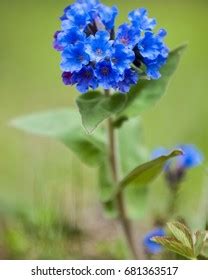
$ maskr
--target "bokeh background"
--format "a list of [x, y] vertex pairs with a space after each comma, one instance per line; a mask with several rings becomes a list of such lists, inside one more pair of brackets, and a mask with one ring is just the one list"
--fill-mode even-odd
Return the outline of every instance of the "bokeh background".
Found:
[[[0, 191], [0, 259], [20, 259], [127, 258], [126, 249], [122, 241], [122, 237], [114, 222], [105, 220], [98, 202], [96, 174], [94, 170], [85, 167], [76, 157], [61, 144], [51, 140], [28, 135], [9, 127], [8, 123], [11, 118], [33, 112], [74, 105], [74, 100], [78, 93], [74, 88], [67, 88], [61, 83], [59, 65], [60, 55], [52, 49], [52, 39], [54, 31], [59, 30], [59, 19], [64, 7], [73, 2], [65, 0], [15, 0], [11, 1], [0, 0], [1, 41], [0, 46]], [[207, 73], [208, 57], [207, 53], [208, 47], [207, 31], [208, 19], [208, 0], [144, 0], [124, 1], [116, 0], [110, 1], [104, 0], [104, 4], [111, 5], [116, 4], [121, 12], [117, 22], [119, 24], [127, 20], [127, 12], [138, 7], [147, 7], [152, 17], [156, 17], [160, 27], [165, 27], [168, 31], [167, 42], [171, 49], [184, 42], [188, 42], [189, 46], [180, 66], [170, 85], [167, 93], [158, 104], [142, 115], [145, 130], [144, 135], [149, 150], [159, 146], [171, 147], [179, 143], [194, 143], [203, 151], [205, 158], [204, 165], [190, 173], [177, 199], [177, 211], [184, 215], [192, 228], [203, 228], [205, 224], [204, 204], [206, 200], [206, 157], [208, 153], [208, 131], [207, 127], [208, 111], [208, 82]], [[149, 227], [148, 218], [152, 212], [162, 214], [165, 210], [167, 191], [161, 178], [150, 188], [149, 206], [146, 215], [139, 223], [141, 227], [140, 238]]]

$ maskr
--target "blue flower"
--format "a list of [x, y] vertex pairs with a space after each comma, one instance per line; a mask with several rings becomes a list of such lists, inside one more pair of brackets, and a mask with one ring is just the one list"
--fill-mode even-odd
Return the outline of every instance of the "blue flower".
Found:
[[165, 58], [167, 58], [168, 54], [168, 50], [166, 46], [164, 45], [163, 40], [167, 33], [166, 32], [164, 29], [162, 29], [157, 33], [159, 34], [155, 34], [151, 32], [145, 32], [144, 36], [140, 41], [137, 46], [139, 50], [142, 57], [151, 60], [155, 60], [160, 55]]
[[106, 31], [99, 31], [94, 35], [96, 36], [91, 35], [87, 40], [86, 45], [86, 52], [89, 54], [91, 61], [99, 62], [99, 61], [104, 59], [105, 58], [110, 56], [111, 51], [112, 41], [110, 41], [110, 36], [108, 32]]
[[119, 82], [118, 83], [117, 85], [118, 89], [121, 93], [125, 93], [129, 92], [131, 86], [137, 83], [139, 78], [139, 76], [137, 72], [131, 69], [127, 69], [127, 71], [126, 69], [123, 76], [123, 80]]
[[115, 41], [124, 45], [129, 48], [133, 49], [135, 46], [139, 41], [141, 32], [137, 30], [133, 27], [127, 24], [123, 24], [121, 25], [120, 25], [117, 32]]
[[58, 33], [55, 38], [55, 45], [57, 50], [65, 50], [63, 49], [71, 44], [75, 44], [78, 42], [84, 42], [86, 35], [82, 32], [76, 27], [72, 27], [68, 32], [64, 31], [58, 32]]
[[[203, 162], [203, 157], [202, 153], [198, 150], [196, 146], [191, 144], [182, 144], [184, 145], [179, 145], [174, 148], [182, 151], [183, 153], [184, 154], [177, 157], [173, 160], [169, 160], [168, 164], [170, 167], [170, 163], [173, 162], [175, 163], [175, 168], [180, 169], [178, 168], [186, 169], [198, 166], [199, 165]], [[152, 152], [152, 157], [153, 159], [164, 155], [167, 155], [172, 151], [162, 147], [159, 148], [158, 148]]]
[[182, 150], [184, 154], [183, 155], [178, 157], [177, 160], [177, 165], [181, 168], [186, 169], [198, 166], [199, 165], [203, 162], [203, 157], [202, 153], [198, 150], [196, 146], [188, 144], [184, 145], [179, 145], [178, 148]]
[[118, 71], [115, 70], [112, 66], [111, 62], [107, 61], [101, 61], [103, 62], [99, 62], [96, 66], [95, 73], [98, 80], [99, 85], [105, 89], [107, 90], [108, 89], [113, 88], [120, 78]]
[[75, 46], [71, 45], [68, 47], [66, 47], [62, 53], [62, 56], [61, 69], [66, 72], [70, 72], [79, 71], [82, 69], [83, 65], [87, 65], [88, 64], [90, 60], [89, 56], [85, 51], [85, 47], [83, 43], [77, 43]]
[[113, 52], [111, 58], [114, 68], [116, 68], [117, 69], [119, 73], [123, 74], [125, 70], [126, 69], [130, 68], [131, 63], [134, 61], [135, 57], [135, 55], [133, 51], [127, 48], [125, 48], [125, 46], [121, 44], [116, 44], [113, 49]]
[[82, 93], [86, 93], [89, 89], [90, 88], [94, 89], [98, 87], [98, 83], [96, 77], [95, 79], [94, 70], [91, 66], [84, 66], [79, 72], [74, 74], [74, 78], [73, 79], [74, 83], [77, 83], [77, 89]]
[[83, 6], [79, 4], [76, 5], [72, 5], [69, 9], [68, 7], [67, 11], [66, 11], [64, 20], [62, 20], [62, 29], [64, 30], [68, 30], [75, 26], [79, 28], [79, 29], [83, 31], [86, 27], [89, 22], [90, 24], [90, 17], [89, 13], [85, 10]]
[[[183, 155], [179, 156], [174, 159], [168, 161], [164, 166], [165, 177], [168, 183], [172, 190], [177, 191], [180, 184], [184, 178], [186, 174], [187, 169], [195, 167], [199, 165], [203, 162], [203, 156], [201, 152], [193, 145], [187, 144], [183, 145], [179, 145], [174, 148], [176, 149], [180, 149], [183, 153]], [[152, 156], [153, 159], [168, 154], [172, 151], [161, 147], [153, 151]]]
[[110, 7], [106, 6], [102, 4], [99, 4], [97, 7], [98, 14], [102, 22], [108, 31], [110, 31], [114, 26], [116, 17], [118, 14], [118, 10], [116, 6]]
[[160, 55], [155, 59], [154, 60], [144, 59], [143, 60], [143, 61], [146, 67], [146, 73], [149, 78], [154, 79], [159, 79], [161, 77], [160, 70], [162, 66], [166, 63], [167, 59], [168, 58], [165, 58]]
[[165, 236], [165, 232], [163, 228], [155, 228], [155, 229], [149, 232], [144, 238], [143, 243], [147, 252], [153, 254], [157, 254], [161, 253], [163, 249], [161, 245], [151, 240], [154, 237], [161, 237]]
[[149, 77], [153, 79], [159, 79], [161, 75], [159, 71], [162, 66], [166, 63], [168, 57], [169, 51], [169, 50], [165, 44], [164, 44], [163, 40], [166, 35], [166, 31], [164, 29], [160, 29], [157, 35], [150, 32], [149, 31], [145, 33], [143, 39], [142, 37], [137, 45], [136, 56], [137, 57], [138, 55], [138, 59], [146, 66], [146, 72]]
[[137, 9], [129, 13], [129, 17], [128, 17], [134, 27], [135, 27], [142, 31], [149, 31], [153, 30], [156, 25], [156, 20], [154, 19], [148, 18], [148, 13], [146, 9], [142, 8], [138, 9]]

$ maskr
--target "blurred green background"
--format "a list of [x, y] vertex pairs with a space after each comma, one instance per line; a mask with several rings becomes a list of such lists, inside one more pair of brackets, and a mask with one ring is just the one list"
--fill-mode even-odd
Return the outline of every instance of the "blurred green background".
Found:
[[[78, 93], [74, 88], [68, 88], [62, 84], [59, 66], [60, 56], [52, 47], [52, 39], [54, 31], [58, 30], [60, 25], [58, 18], [62, 13], [63, 8], [73, 2], [62, 0], [16, 0], [12, 1], [0, 0], [1, 37], [0, 52], [0, 94], [1, 98], [0, 125], [0, 258], [126, 258], [120, 235], [113, 222], [109, 222], [104, 219], [98, 202], [97, 183], [94, 170], [87, 168], [70, 152], [62, 145], [51, 140], [27, 135], [8, 126], [9, 120], [17, 116], [59, 107], [74, 106], [74, 100]], [[127, 12], [138, 7], [148, 7], [151, 17], [157, 17], [159, 26], [168, 29], [167, 44], [171, 49], [184, 42], [188, 42], [189, 46], [180, 66], [170, 85], [167, 93], [158, 105], [143, 114], [146, 142], [150, 150], [158, 146], [171, 147], [179, 143], [195, 143], [207, 157], [208, 153], [207, 141], [208, 137], [207, 121], [208, 83], [207, 75], [208, 55], [207, 57], [208, 41], [206, 34], [208, 22], [208, 2], [204, 0], [159, 0], [109, 1], [105, 0], [105, 4], [118, 6], [120, 13], [117, 24], [127, 21]], [[203, 167], [191, 172], [178, 198], [178, 212], [183, 213], [193, 228], [204, 227], [202, 195], [206, 182], [204, 178], [206, 162]], [[164, 210], [166, 190], [160, 178], [150, 190], [148, 215], [154, 211], [162, 214]], [[149, 226], [141, 220], [142, 230]], [[112, 232], [112, 238], [108, 237]]]

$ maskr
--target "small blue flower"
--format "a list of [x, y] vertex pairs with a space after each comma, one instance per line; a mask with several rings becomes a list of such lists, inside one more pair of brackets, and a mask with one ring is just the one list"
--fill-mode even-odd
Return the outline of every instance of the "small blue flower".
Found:
[[90, 66], [83, 66], [83, 67], [78, 73], [74, 73], [74, 77], [73, 79], [74, 83], [77, 83], [77, 89], [82, 93], [86, 93], [89, 89], [90, 88], [94, 89], [98, 87], [98, 83], [95, 77], [94, 73], [94, 69]]
[[99, 4], [97, 7], [98, 14], [102, 22], [108, 31], [110, 31], [114, 26], [116, 17], [118, 14], [118, 10], [116, 6], [110, 7], [106, 6], [102, 4]]
[[95, 35], [95, 36], [92, 35], [87, 39], [86, 44], [86, 51], [89, 55], [92, 62], [93, 61], [98, 62], [109, 56], [110, 56], [112, 44], [112, 41], [110, 41], [110, 36], [108, 32], [106, 31], [98, 31]]
[[119, 82], [118, 83], [117, 85], [118, 89], [121, 93], [125, 93], [129, 92], [131, 86], [137, 83], [139, 78], [139, 76], [137, 72], [131, 69], [127, 69], [127, 71], [126, 69], [123, 76], [123, 80]]
[[[168, 165], [171, 169], [171, 162], [174, 163], [175, 168], [180, 169], [186, 169], [198, 166], [199, 165], [203, 162], [203, 156], [201, 152], [199, 151], [195, 145], [187, 144], [182, 144], [184, 145], [179, 145], [174, 148], [182, 151], [183, 153], [183, 155], [177, 156], [174, 160], [170, 160], [168, 161]], [[165, 148], [161, 147], [156, 149], [152, 152], [152, 157], [153, 159], [164, 155], [167, 155], [172, 151]]]
[[163, 40], [167, 33], [166, 32], [164, 29], [162, 29], [157, 33], [159, 34], [155, 34], [151, 32], [145, 32], [144, 36], [140, 41], [137, 46], [139, 50], [142, 57], [151, 60], [155, 60], [160, 55], [165, 58], [167, 58], [168, 54], [168, 48], [164, 45]]
[[73, 5], [69, 8], [67, 10], [65, 15], [66, 17], [62, 22], [62, 29], [64, 30], [68, 30], [75, 26], [79, 28], [79, 29], [83, 31], [86, 27], [89, 22], [90, 24], [90, 17], [89, 13], [85, 10], [83, 6], [76, 4], [78, 5]]
[[146, 9], [142, 8], [138, 9], [137, 9], [129, 13], [129, 19], [134, 27], [135, 27], [142, 31], [149, 31], [153, 30], [156, 25], [156, 20], [154, 19], [148, 18], [148, 13]]
[[166, 31], [164, 29], [160, 29], [162, 30], [159, 30], [158, 34], [154, 34], [151, 32], [145, 32], [144, 37], [140, 39], [139, 43], [137, 44], [136, 55], [136, 59], [138, 55], [138, 59], [146, 66], [146, 70], [147, 76], [153, 79], [159, 79], [161, 75], [159, 71], [162, 66], [166, 63], [168, 57], [169, 51], [169, 50], [165, 44], [164, 44], [163, 40], [166, 35]]
[[130, 68], [131, 63], [134, 61], [135, 57], [135, 55], [133, 51], [127, 48], [125, 48], [125, 46], [121, 44], [116, 44], [113, 49], [113, 54], [112, 52], [111, 60], [113, 64], [113, 66], [117, 69], [120, 74], [123, 74], [125, 70], [126, 69]]
[[98, 80], [99, 85], [105, 89], [107, 90], [108, 89], [113, 88], [120, 78], [118, 71], [115, 70], [112, 66], [112, 65], [110, 61], [102, 61], [104, 62], [99, 62], [96, 66], [95, 73]]
[[[184, 145], [179, 145], [174, 148], [176, 149], [180, 149], [183, 153], [183, 155], [179, 156], [174, 159], [170, 160], [168, 160], [164, 166], [165, 177], [167, 181], [169, 186], [172, 190], [177, 191], [183, 179], [186, 174], [187, 169], [195, 167], [199, 165], [203, 162], [203, 156], [201, 152], [193, 145], [186, 144]], [[161, 147], [152, 152], [152, 157], [153, 159], [161, 156], [169, 154], [171, 151]]]
[[90, 60], [89, 56], [85, 51], [85, 47], [83, 43], [78, 43], [74, 46], [72, 45], [68, 47], [66, 47], [62, 53], [62, 57], [61, 68], [63, 71], [68, 72], [80, 71], [83, 66], [88, 64]]
[[119, 26], [116, 36], [116, 40], [115, 41], [124, 45], [129, 48], [131, 48], [133, 49], [139, 41], [140, 39], [141, 32], [136, 29], [133, 27], [127, 24], [123, 24]]
[[188, 144], [184, 145], [179, 145], [178, 148], [182, 150], [184, 154], [183, 155], [178, 157], [177, 160], [177, 165], [181, 168], [186, 169], [198, 166], [199, 165], [203, 162], [203, 157], [202, 153], [198, 150], [196, 146]]
[[160, 70], [162, 66], [166, 63], [167, 59], [168, 58], [165, 58], [160, 55], [155, 59], [154, 60], [144, 59], [143, 60], [143, 61], [146, 67], [146, 73], [149, 78], [154, 79], [159, 79], [161, 77]]
[[82, 32], [76, 27], [72, 27], [68, 32], [64, 31], [59, 32], [57, 35], [55, 39], [56, 41], [55, 45], [56, 47], [57, 45], [59, 50], [63, 50], [63, 49], [71, 44], [76, 44], [78, 42], [84, 42], [86, 35]]
[[165, 232], [163, 228], [156, 228], [147, 234], [144, 238], [143, 243], [147, 252], [153, 254], [157, 254], [161, 253], [163, 249], [161, 245], [151, 240], [154, 237], [161, 237], [165, 236]]

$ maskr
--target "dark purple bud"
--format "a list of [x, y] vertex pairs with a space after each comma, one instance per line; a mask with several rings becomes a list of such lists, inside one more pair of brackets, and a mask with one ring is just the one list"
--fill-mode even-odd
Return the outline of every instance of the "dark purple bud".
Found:
[[72, 79], [72, 75], [74, 75], [70, 72], [63, 72], [62, 75], [62, 79], [64, 84], [67, 85], [72, 85], [73, 84]]

